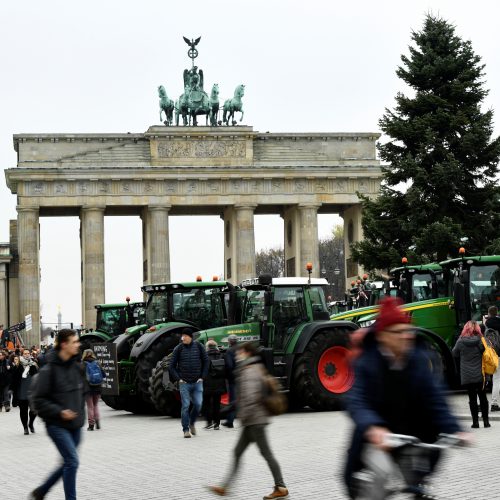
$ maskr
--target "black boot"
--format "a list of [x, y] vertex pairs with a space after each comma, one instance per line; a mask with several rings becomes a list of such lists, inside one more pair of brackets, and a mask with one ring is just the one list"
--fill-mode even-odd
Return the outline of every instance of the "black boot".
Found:
[[87, 431], [94, 431], [94, 427], [93, 423], [91, 426], [89, 423], [89, 427], [88, 425]]
[[29, 500], [44, 500], [45, 496], [37, 489], [36, 489], [32, 491], [29, 497]]
[[469, 402], [470, 410], [472, 418], [472, 422], [473, 422], [471, 426], [473, 428], [479, 428], [478, 408], [477, 401], [473, 401], [475, 402]]
[[489, 422], [489, 416], [488, 412], [489, 408], [489, 404], [487, 400], [483, 403], [481, 405], [481, 410], [484, 426], [486, 428], [492, 427], [491, 426]]
[[28, 427], [24, 427], [24, 435], [29, 435], [29, 432]]
[[99, 420], [94, 421], [96, 422], [96, 429], [99, 430], [101, 429], [100, 422]]

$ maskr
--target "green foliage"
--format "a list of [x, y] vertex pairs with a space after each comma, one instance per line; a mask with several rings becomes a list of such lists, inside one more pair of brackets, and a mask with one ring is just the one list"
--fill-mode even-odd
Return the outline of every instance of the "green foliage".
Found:
[[456, 249], [460, 241], [466, 241], [467, 254], [481, 254], [496, 236], [500, 220], [500, 192], [497, 180], [500, 152], [500, 138], [491, 139], [493, 111], [481, 112], [481, 104], [487, 93], [483, 86], [484, 67], [479, 56], [475, 55], [470, 42], [461, 40], [455, 33], [455, 28], [445, 20], [428, 15], [422, 31], [411, 34], [415, 45], [409, 47], [409, 56], [402, 55], [403, 65], [397, 69], [397, 74], [412, 90], [411, 97], [398, 92], [394, 110], [387, 109], [379, 124], [389, 141], [378, 146], [380, 159], [388, 165], [383, 168], [383, 185], [380, 197], [374, 201], [362, 196], [364, 241], [353, 245], [353, 257], [368, 269], [387, 269], [400, 263], [401, 256], [406, 255], [412, 263], [440, 260], [456, 255]]
[[284, 255], [284, 251], [282, 247], [276, 247], [274, 248], [264, 249], [256, 253], [256, 270], [257, 276], [265, 274], [269, 274], [273, 277], [283, 277], [285, 269]]

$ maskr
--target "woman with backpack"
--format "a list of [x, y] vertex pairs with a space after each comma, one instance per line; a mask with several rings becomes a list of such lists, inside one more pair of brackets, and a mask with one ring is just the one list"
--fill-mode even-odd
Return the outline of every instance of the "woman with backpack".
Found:
[[88, 416], [88, 426], [87, 431], [94, 431], [94, 426], [98, 431], [100, 428], [100, 417], [98, 405], [101, 393], [101, 385], [105, 377], [105, 374], [92, 349], [86, 349], [83, 353], [82, 358], [85, 368], [86, 378], [89, 389], [85, 396]]
[[209, 429], [220, 430], [220, 415], [221, 395], [226, 392], [225, 369], [225, 363], [223, 355], [219, 350], [216, 342], [212, 338], [206, 342], [206, 347], [209, 365], [208, 375], [204, 381], [203, 393], [204, 395], [203, 407], [204, 405], [203, 414], [205, 415], [207, 422], [205, 429]]
[[477, 399], [479, 400], [483, 421], [485, 428], [490, 426], [488, 413], [489, 407], [485, 389], [485, 381], [482, 368], [483, 354], [485, 348], [482, 341], [483, 336], [479, 324], [474, 321], [468, 321], [465, 325], [458, 340], [452, 352], [454, 357], [460, 359], [460, 373], [461, 385], [468, 390], [469, 401], [469, 405], [472, 418], [472, 428], [479, 428], [479, 411]]
[[15, 389], [14, 398], [16, 400], [20, 410], [20, 417], [24, 430], [24, 434], [35, 433], [34, 424], [37, 414], [29, 407], [29, 393], [32, 377], [37, 374], [39, 370], [38, 366], [32, 357], [29, 349], [24, 349], [19, 359], [19, 365], [14, 368], [13, 377], [13, 385]]

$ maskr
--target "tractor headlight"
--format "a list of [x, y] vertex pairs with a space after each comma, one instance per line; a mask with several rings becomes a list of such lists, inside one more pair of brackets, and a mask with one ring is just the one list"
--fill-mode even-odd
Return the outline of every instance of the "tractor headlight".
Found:
[[362, 321], [358, 324], [363, 328], [367, 328], [373, 324], [374, 324], [376, 320], [374, 319], [370, 320]]

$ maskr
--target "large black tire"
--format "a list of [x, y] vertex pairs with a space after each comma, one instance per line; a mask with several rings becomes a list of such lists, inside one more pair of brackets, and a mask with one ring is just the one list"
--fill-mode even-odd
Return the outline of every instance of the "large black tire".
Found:
[[[349, 346], [350, 331], [339, 328], [332, 330], [321, 331], [312, 338], [302, 354], [296, 359], [291, 386], [293, 397], [300, 401], [300, 405], [309, 407], [319, 411], [341, 410], [343, 396], [352, 385], [354, 377], [347, 358]], [[326, 351], [333, 352], [337, 346], [337, 353], [341, 358], [341, 362], [338, 367], [331, 361], [324, 366], [321, 376], [324, 382], [320, 378], [319, 367], [320, 359]], [[337, 380], [334, 384], [335, 392], [327, 389], [324, 385], [330, 380]], [[341, 357], [345, 355], [345, 360]]]
[[149, 389], [152, 402], [158, 413], [169, 416], [175, 417], [179, 417], [181, 407], [180, 400], [177, 396], [176, 387], [170, 380], [168, 370], [172, 354], [171, 353], [160, 361], [157, 364], [150, 378], [150, 382]]
[[179, 344], [180, 338], [180, 333], [169, 333], [168, 335], [161, 337], [153, 344], [151, 348], [139, 357], [136, 370], [137, 390], [141, 398], [148, 404], [154, 407], [149, 389], [150, 385], [150, 378], [159, 361], [172, 352], [175, 347]]
[[150, 405], [149, 407], [146, 403], [136, 396], [115, 396], [103, 395], [101, 398], [105, 404], [113, 409], [118, 410], [122, 410], [137, 414], [150, 414], [154, 412]]

